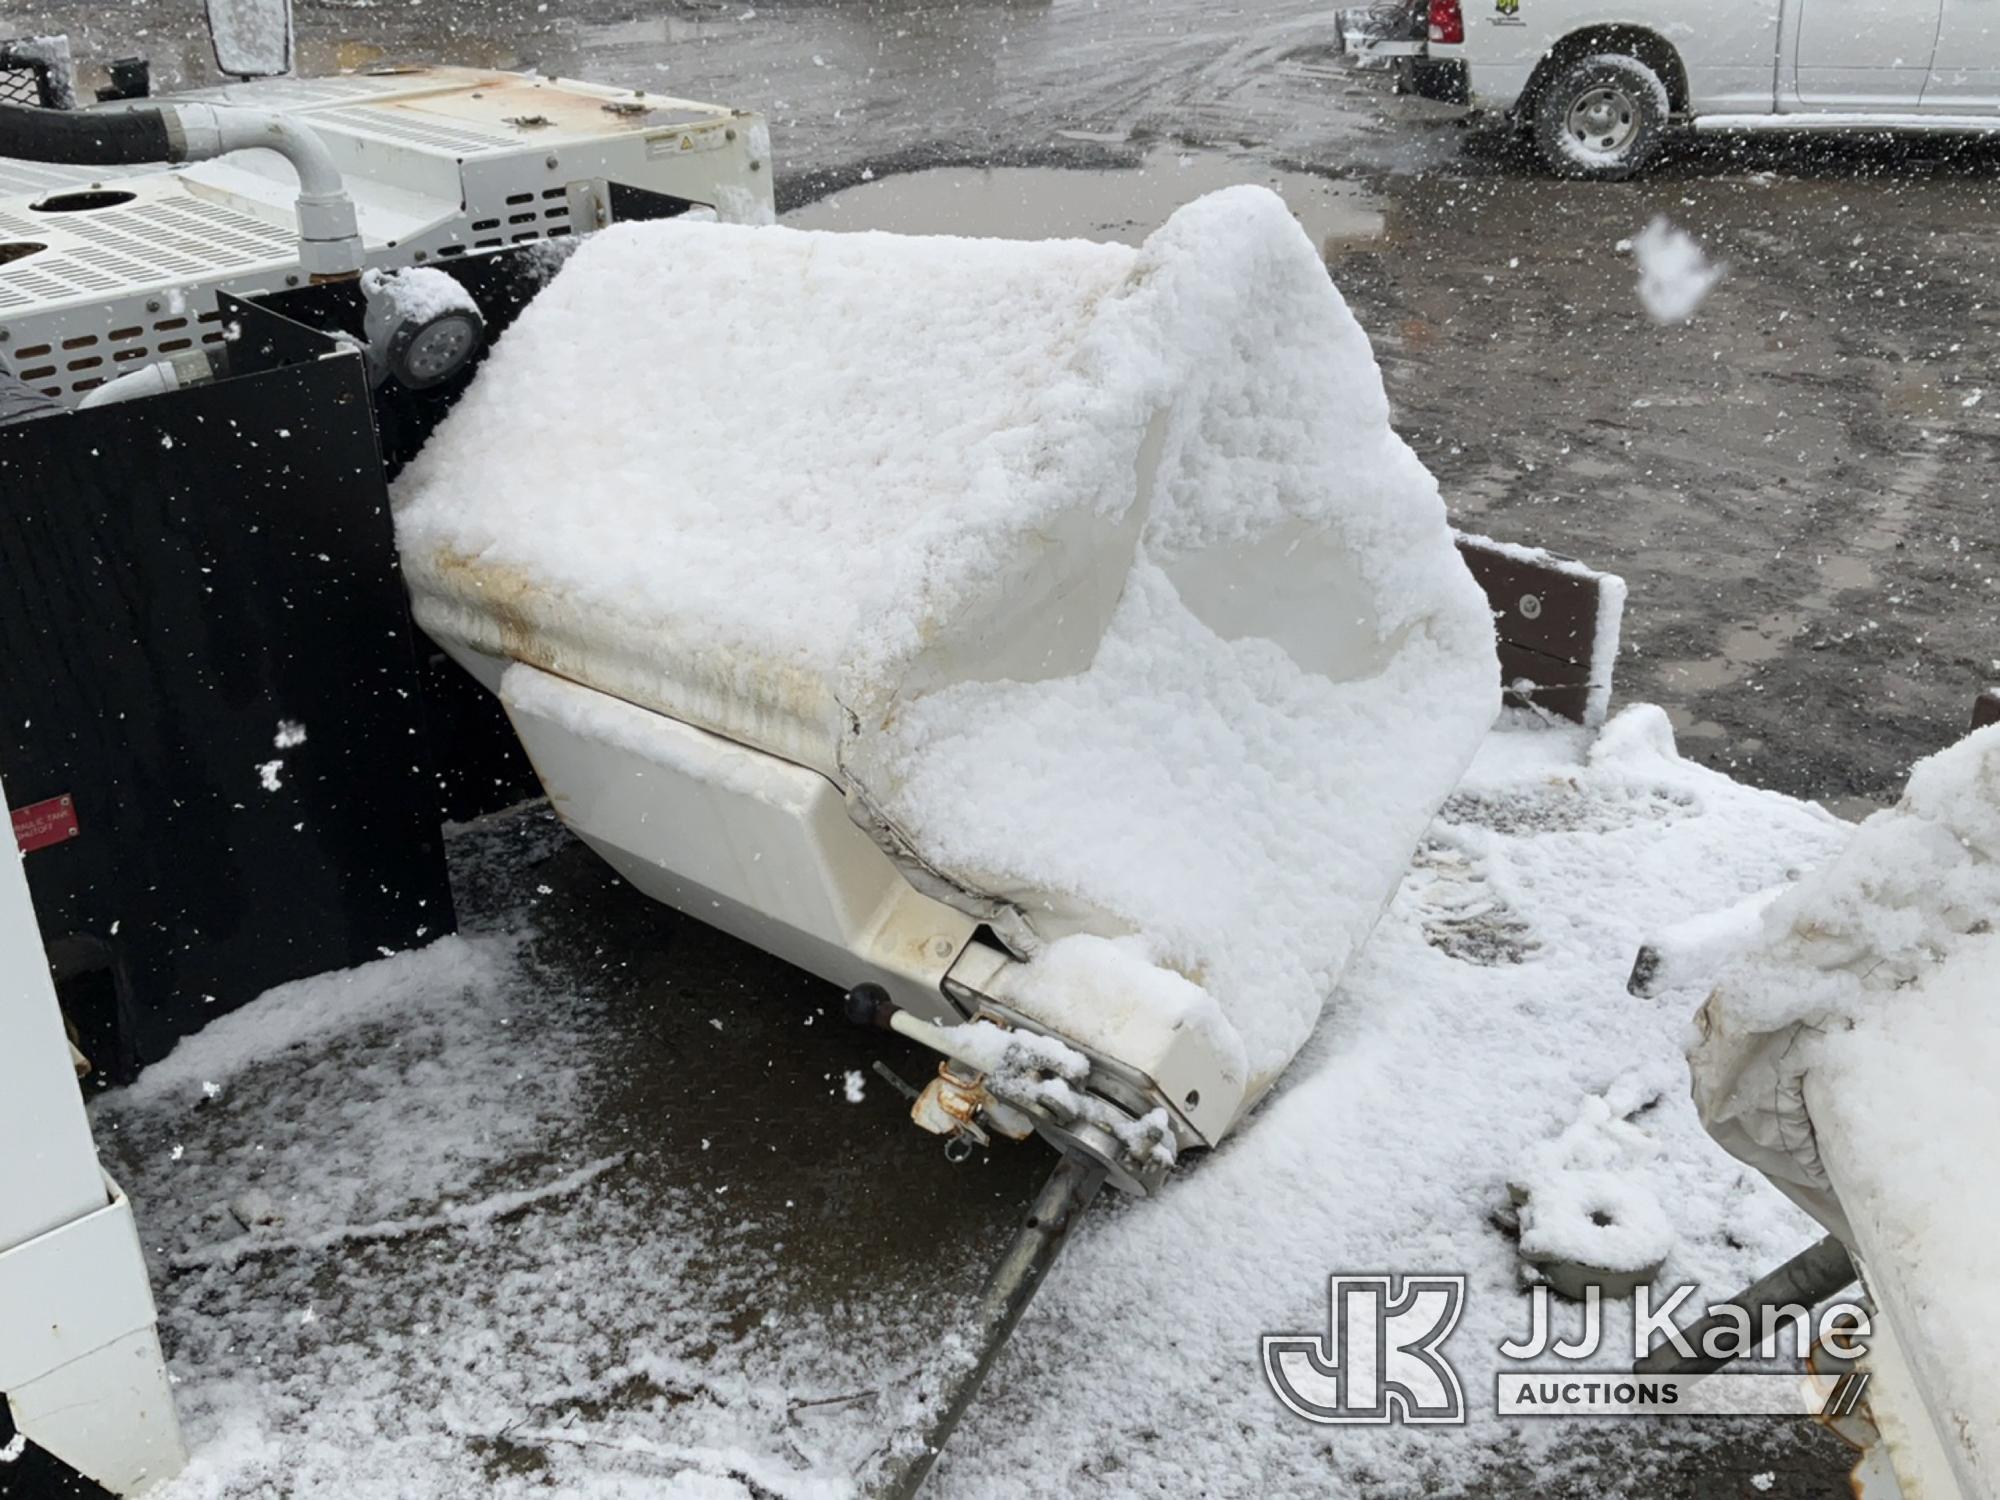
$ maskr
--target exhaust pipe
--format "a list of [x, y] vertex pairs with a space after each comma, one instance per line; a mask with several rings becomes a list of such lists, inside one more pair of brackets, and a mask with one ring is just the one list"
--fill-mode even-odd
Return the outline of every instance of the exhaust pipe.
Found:
[[128, 165], [206, 161], [241, 149], [273, 149], [292, 163], [301, 184], [297, 202], [301, 267], [312, 281], [344, 280], [358, 275], [364, 263], [356, 210], [331, 152], [313, 131], [277, 113], [252, 109], [189, 103], [77, 112], [0, 105], [0, 156], [68, 165]]

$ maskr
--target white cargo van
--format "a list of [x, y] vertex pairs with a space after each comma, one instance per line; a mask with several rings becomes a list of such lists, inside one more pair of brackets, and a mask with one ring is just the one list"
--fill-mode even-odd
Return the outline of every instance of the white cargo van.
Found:
[[1416, 7], [1409, 36], [1389, 27], [1351, 48], [1363, 56], [1399, 58], [1417, 91], [1509, 117], [1531, 133], [1550, 168], [1566, 176], [1616, 179], [1644, 168], [1670, 129], [1683, 125], [1702, 131], [1832, 130], [1970, 132], [2000, 131], [2000, 0], [1426, 0]]

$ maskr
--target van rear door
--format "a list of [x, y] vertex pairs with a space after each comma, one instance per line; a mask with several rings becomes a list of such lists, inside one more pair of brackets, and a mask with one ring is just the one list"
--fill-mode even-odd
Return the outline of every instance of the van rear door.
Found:
[[1796, 107], [1817, 110], [1915, 110], [1924, 96], [1946, 0], [1796, 0], [1795, 19]]
[[1978, 114], [2000, 111], [2000, 0], [1944, 0], [1941, 28], [1923, 99], [1925, 112]]

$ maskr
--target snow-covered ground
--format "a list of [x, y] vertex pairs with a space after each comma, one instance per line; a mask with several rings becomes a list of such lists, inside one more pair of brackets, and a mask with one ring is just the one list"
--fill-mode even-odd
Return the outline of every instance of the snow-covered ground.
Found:
[[[967, 1299], [1042, 1155], [1032, 1144], [991, 1163], [945, 1168], [871, 1074], [857, 1106], [848, 1073], [887, 1043], [838, 1027], [832, 992], [637, 898], [532, 807], [455, 834], [451, 851], [467, 934], [357, 971], [288, 987], [219, 1022], [94, 1113], [107, 1162], [137, 1200], [194, 1463], [163, 1500], [285, 1492], [296, 1497], [514, 1494], [832, 1497], [854, 1493], [923, 1390], [925, 1358]], [[1606, 1093], [1653, 1153], [1628, 1184], [1656, 1197], [1675, 1233], [1663, 1278], [1729, 1292], [1817, 1235], [1801, 1214], [1707, 1141], [1690, 1108], [1682, 1053], [1699, 993], [1628, 996], [1626, 971], [1650, 931], [1800, 873], [1836, 848], [1845, 828], [1812, 807], [1736, 784], [1677, 758], [1658, 712], [1638, 707], [1603, 732], [1503, 724], [1431, 831], [1400, 893], [1279, 1089], [1228, 1146], [1186, 1166], [1156, 1199], [1097, 1209], [1032, 1311], [933, 1483], [940, 1497], [1665, 1492], [1699, 1443], [1731, 1442], [1735, 1469], [1784, 1469], [1796, 1425], [1633, 1435], [1573, 1423], [1500, 1423], [1489, 1414], [1499, 1341], [1527, 1327], [1513, 1244], [1499, 1225], [1509, 1182]], [[1259, 1335], [1324, 1329], [1330, 1272], [1465, 1272], [1469, 1308], [1446, 1347], [1466, 1386], [1473, 1420], [1461, 1430], [1312, 1428], [1281, 1409], [1259, 1371]]]

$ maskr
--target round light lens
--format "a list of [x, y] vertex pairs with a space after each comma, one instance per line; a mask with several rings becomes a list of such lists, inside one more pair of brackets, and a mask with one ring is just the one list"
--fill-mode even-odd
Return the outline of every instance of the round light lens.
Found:
[[446, 313], [418, 329], [409, 339], [396, 363], [397, 378], [409, 388], [420, 389], [441, 383], [459, 372], [480, 346], [481, 330], [477, 322], [465, 313]]

